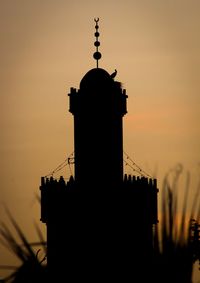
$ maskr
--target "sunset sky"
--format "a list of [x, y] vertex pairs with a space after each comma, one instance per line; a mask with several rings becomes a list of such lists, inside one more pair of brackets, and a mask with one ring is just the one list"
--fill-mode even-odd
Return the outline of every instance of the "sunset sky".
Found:
[[[100, 18], [99, 26], [102, 58], [98, 64], [110, 73], [117, 69], [116, 80], [121, 81], [128, 94], [128, 112], [124, 119], [124, 149], [137, 164], [152, 176], [157, 176], [159, 189], [161, 188], [164, 174], [179, 163], [183, 165], [183, 178], [186, 171], [190, 171], [192, 179], [190, 194], [193, 195], [197, 186], [200, 169], [200, 41], [199, 33], [200, 27], [200, 0], [125, 0], [121, 1], [61, 0], [0, 0], [0, 55], [1, 59], [0, 70], [0, 113], [1, 117], [0, 122], [1, 131], [0, 140], [0, 184], [0, 212], [4, 220], [4, 204], [6, 204], [32, 240], [36, 239], [33, 222], [40, 220], [40, 208], [34, 195], [39, 194], [40, 177], [46, 175], [61, 163], [73, 150], [73, 118], [69, 111], [69, 99], [68, 94], [71, 87], [79, 88], [79, 82], [88, 70], [95, 67], [95, 62], [92, 56], [94, 51], [95, 16]], [[69, 177], [69, 168], [58, 173]], [[45, 226], [39, 223], [40, 227], [45, 231]], [[134, 173], [126, 167], [127, 173]], [[5, 252], [5, 259], [10, 257]]]

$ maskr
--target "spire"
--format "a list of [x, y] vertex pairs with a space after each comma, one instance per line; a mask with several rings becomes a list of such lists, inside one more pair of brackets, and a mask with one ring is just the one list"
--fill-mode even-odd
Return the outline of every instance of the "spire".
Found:
[[93, 54], [93, 58], [96, 60], [97, 66], [98, 69], [98, 61], [101, 57], [101, 54], [98, 50], [99, 45], [100, 47], [100, 41], [99, 43], [98, 38], [100, 34], [98, 31], [99, 27], [98, 25], [99, 19], [100, 18], [95, 18], [94, 20], [96, 24], [95, 26], [96, 32], [94, 34], [96, 38], [96, 42], [95, 40], [94, 44], [96, 48], [96, 52]]

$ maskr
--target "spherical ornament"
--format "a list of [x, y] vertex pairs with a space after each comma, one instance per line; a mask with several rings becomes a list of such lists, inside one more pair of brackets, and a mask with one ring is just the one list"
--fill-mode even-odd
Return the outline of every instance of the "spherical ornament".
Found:
[[96, 31], [99, 27], [98, 25], [95, 25], [95, 26]]
[[94, 33], [95, 37], [99, 37], [100, 33], [99, 32], [95, 32], [95, 35]]
[[97, 51], [97, 53], [96, 51], [93, 55], [93, 57], [95, 60], [99, 60], [101, 57], [101, 53]]
[[94, 44], [96, 47], [100, 46], [100, 42], [99, 41], [95, 41], [97, 42], [94, 42]]

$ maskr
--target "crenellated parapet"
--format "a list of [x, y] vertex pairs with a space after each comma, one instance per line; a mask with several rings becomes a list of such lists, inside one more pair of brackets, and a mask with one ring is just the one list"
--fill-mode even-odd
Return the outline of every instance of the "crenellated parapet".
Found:
[[41, 180], [40, 190], [41, 192], [41, 219], [40, 219], [43, 223], [47, 223], [50, 213], [52, 214], [52, 212], [54, 213], [61, 204], [61, 200], [63, 200], [67, 198], [66, 194], [70, 192], [70, 191], [74, 191], [74, 187], [75, 183], [73, 178], [72, 175], [67, 183], [62, 176], [58, 179], [60, 180], [55, 179], [52, 177], [48, 178], [42, 177]]
[[[66, 207], [70, 200], [74, 201], [75, 197], [79, 201], [81, 198], [85, 200], [90, 198], [95, 202], [106, 202], [106, 205], [109, 206], [109, 201], [112, 202], [120, 199], [120, 201], [127, 198], [128, 194], [129, 205], [133, 207], [134, 214], [151, 225], [158, 223], [157, 208], [157, 195], [158, 191], [156, 179], [134, 176], [125, 174], [123, 182], [116, 188], [108, 188], [106, 184], [102, 187], [98, 189], [98, 179], [96, 183], [90, 184], [90, 179], [88, 178], [88, 188], [83, 188], [75, 182], [74, 178], [71, 176], [67, 183], [62, 176], [58, 179], [41, 177], [41, 184], [40, 188], [41, 192], [41, 220], [43, 223], [47, 223], [49, 219], [61, 209], [62, 205]], [[72, 194], [75, 195], [72, 200]]]
[[123, 189], [132, 194], [133, 194], [133, 200], [135, 200], [134, 204], [139, 214], [143, 216], [144, 218], [149, 219], [150, 224], [156, 224], [158, 221], [158, 205], [157, 196], [159, 189], [158, 191], [157, 184], [157, 179], [148, 178], [144, 177], [129, 175], [125, 174], [124, 179], [123, 185]]
[[[80, 85], [80, 89], [78, 89], [71, 87], [68, 95], [70, 99], [69, 108], [69, 112], [75, 115], [80, 115], [82, 111], [84, 114], [93, 112], [94, 109], [96, 114], [103, 111], [104, 115], [107, 111], [109, 114], [112, 112], [117, 116], [123, 117], [127, 112], [127, 98], [126, 89], [123, 89], [121, 83], [117, 81], [110, 79], [109, 75], [105, 70], [101, 69], [91, 69], [85, 76], [82, 80]], [[101, 88], [104, 84], [102, 81], [105, 79], [104, 76], [107, 78], [108, 82], [111, 80], [111, 84], [107, 90], [106, 95], [102, 95]], [[92, 87], [94, 82], [93, 75], [96, 79], [96, 72], [100, 73], [99, 84], [99, 88], [94, 91]], [[91, 88], [88, 89], [88, 85], [92, 85]], [[95, 101], [98, 102], [94, 108]]]
[[124, 177], [124, 182], [127, 186], [131, 184], [131, 185], [134, 184], [136, 186], [144, 186], [149, 185], [147, 186], [152, 187], [156, 188], [157, 186], [157, 179], [148, 178], [143, 176], [138, 176], [132, 175], [128, 174], [130, 175], [125, 174]]
[[69, 95], [70, 99], [69, 108], [69, 112], [73, 114], [75, 114], [77, 112], [79, 104], [77, 103], [78, 95], [78, 90], [75, 88], [71, 87], [70, 92], [68, 95]]

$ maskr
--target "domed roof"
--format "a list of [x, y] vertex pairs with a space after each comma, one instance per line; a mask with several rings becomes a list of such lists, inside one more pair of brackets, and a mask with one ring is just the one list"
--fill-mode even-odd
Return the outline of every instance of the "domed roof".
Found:
[[86, 88], [101, 87], [104, 85], [112, 84], [113, 80], [108, 72], [103, 69], [99, 68], [94, 68], [87, 72], [83, 78], [82, 79], [80, 83], [80, 89]]

